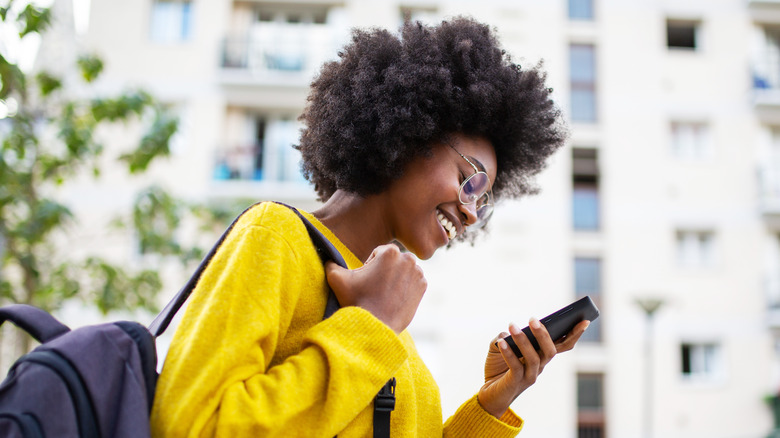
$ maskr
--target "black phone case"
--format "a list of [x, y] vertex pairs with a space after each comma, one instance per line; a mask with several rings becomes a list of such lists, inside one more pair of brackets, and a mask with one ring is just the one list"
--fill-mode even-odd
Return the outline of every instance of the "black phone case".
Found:
[[[540, 322], [545, 326], [554, 342], [558, 341], [571, 331], [578, 323], [584, 320], [594, 321], [599, 315], [599, 311], [589, 296], [585, 296], [571, 304], [541, 319]], [[539, 345], [535, 337], [528, 326], [522, 330], [526, 335], [535, 349], [539, 350]], [[522, 353], [510, 335], [504, 338], [504, 339], [512, 349], [518, 357], [522, 357]]]

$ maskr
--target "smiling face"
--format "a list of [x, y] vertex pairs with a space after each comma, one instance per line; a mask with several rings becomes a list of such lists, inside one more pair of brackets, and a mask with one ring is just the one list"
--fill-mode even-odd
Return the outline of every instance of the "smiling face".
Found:
[[475, 173], [474, 168], [469, 161], [486, 172], [492, 185], [496, 178], [497, 164], [494, 148], [487, 139], [480, 137], [472, 137], [456, 134], [450, 136], [449, 145], [445, 143], [433, 145], [431, 156], [418, 158], [407, 166], [402, 177], [395, 181], [385, 193], [389, 202], [389, 214], [393, 237], [420, 259], [429, 259], [437, 249], [448, 244], [452, 237], [462, 234], [468, 226], [474, 224], [477, 220], [475, 204], [465, 205], [459, 201], [459, 189], [464, 180]]

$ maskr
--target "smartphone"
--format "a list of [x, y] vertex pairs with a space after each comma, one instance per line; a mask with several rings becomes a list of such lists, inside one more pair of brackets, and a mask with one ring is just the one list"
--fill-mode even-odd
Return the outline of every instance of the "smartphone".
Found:
[[[599, 315], [599, 311], [589, 296], [585, 296], [571, 304], [541, 319], [540, 322], [545, 326], [554, 342], [558, 341], [571, 331], [578, 323], [584, 320], [594, 321]], [[504, 339], [512, 349], [518, 357], [522, 357], [522, 353], [511, 336], [504, 337]], [[535, 349], [539, 350], [539, 345], [535, 337], [528, 326], [521, 330], [526, 334]]]

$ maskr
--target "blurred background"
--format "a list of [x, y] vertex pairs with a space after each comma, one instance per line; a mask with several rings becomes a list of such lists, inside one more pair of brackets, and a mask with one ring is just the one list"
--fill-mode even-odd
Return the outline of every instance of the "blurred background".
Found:
[[[523, 437], [598, 438], [668, 437], [749, 438], [780, 435], [780, 0], [303, 0], [299, 1], [107, 0], [59, 0], [41, 3], [5, 0], [0, 10], [0, 139], [0, 301], [27, 302], [49, 309], [72, 327], [124, 316], [146, 322], [178, 290], [228, 222], [245, 207], [259, 200], [278, 200], [309, 210], [318, 208], [312, 188], [301, 177], [296, 144], [309, 84], [323, 62], [334, 59], [354, 27], [382, 27], [395, 31], [407, 18], [433, 24], [455, 15], [470, 15], [494, 27], [513, 61], [529, 68], [541, 61], [572, 134], [538, 179], [541, 194], [498, 207], [489, 234], [473, 247], [462, 243], [421, 263], [430, 286], [410, 330], [440, 387], [445, 418], [481, 387], [483, 362], [490, 341], [512, 321], [523, 326], [582, 296], [591, 295], [603, 313], [573, 352], [558, 356], [513, 407], [526, 421]], [[0, 354], [4, 370], [30, 342], [4, 326]], [[166, 352], [173, 328], [159, 342], [160, 355]]]

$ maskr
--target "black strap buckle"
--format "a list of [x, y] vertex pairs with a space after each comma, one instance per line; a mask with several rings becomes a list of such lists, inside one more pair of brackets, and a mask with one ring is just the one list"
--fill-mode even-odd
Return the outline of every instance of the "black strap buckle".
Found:
[[377, 393], [374, 406], [376, 411], [383, 411], [390, 412], [394, 410], [395, 404], [395, 397], [396, 379], [393, 377], [385, 383], [381, 390]]

